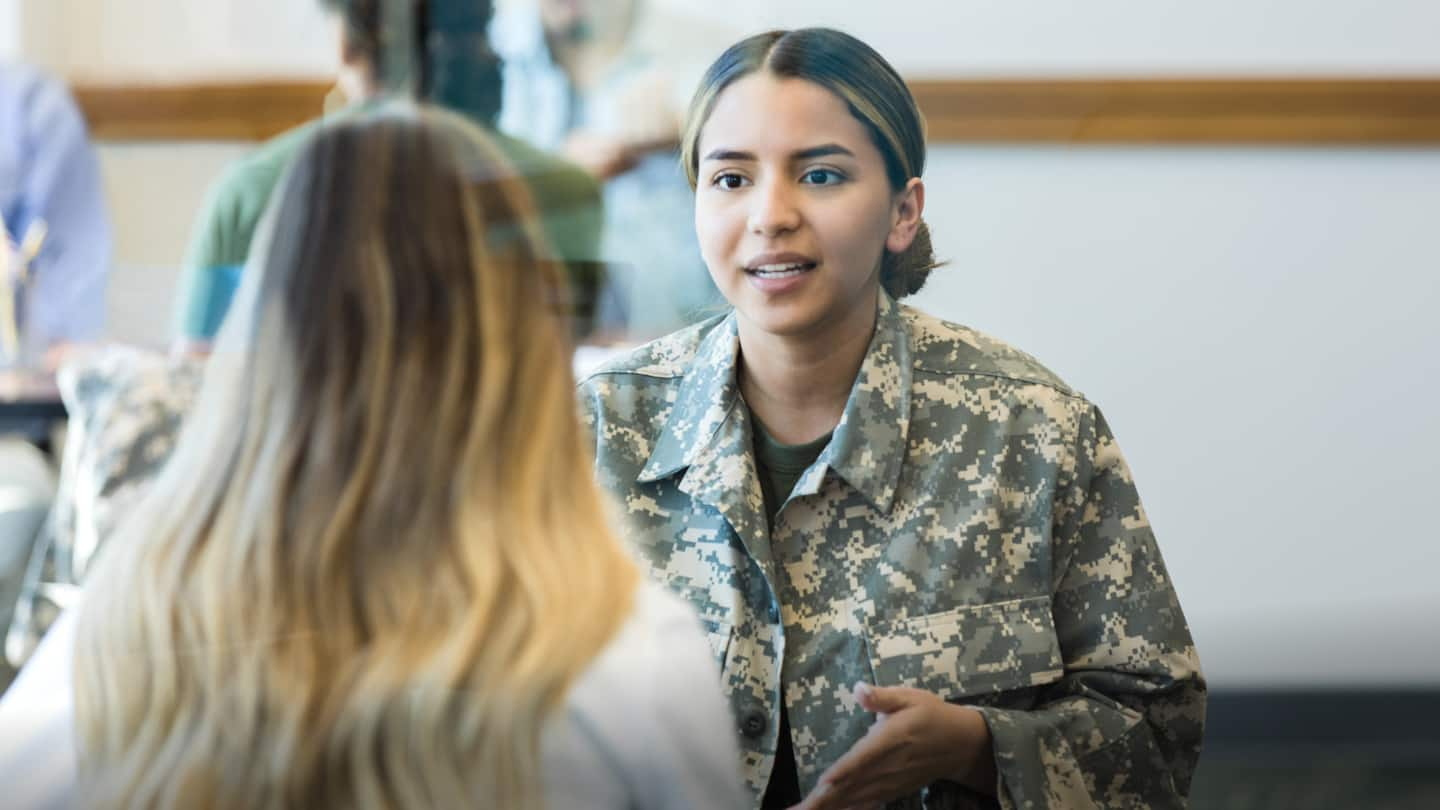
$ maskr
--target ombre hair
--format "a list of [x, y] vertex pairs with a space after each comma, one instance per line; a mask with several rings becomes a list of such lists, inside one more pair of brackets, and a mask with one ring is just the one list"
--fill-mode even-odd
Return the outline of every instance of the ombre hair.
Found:
[[[690, 105], [682, 141], [682, 163], [692, 188], [696, 186], [699, 161], [698, 149], [701, 133], [721, 93], [735, 81], [760, 71], [775, 77], [803, 79], [825, 88], [845, 102], [851, 114], [863, 124], [884, 159], [889, 183], [895, 193], [904, 189], [909, 180], [923, 175], [926, 157], [925, 121], [903, 79], [885, 59], [861, 40], [839, 31], [821, 27], [786, 31], [776, 30], [750, 36], [727, 49], [707, 70]], [[919, 291], [936, 265], [928, 227], [922, 222], [909, 248], [898, 254], [885, 251], [880, 272], [881, 283], [893, 297], [900, 298]]]
[[82, 607], [75, 660], [82, 807], [287, 808], [538, 807], [544, 800], [539, 768], [542, 731], [573, 683], [629, 617], [639, 580], [637, 568], [609, 527], [574, 400], [566, 324], [555, 308], [563, 298], [563, 273], [544, 257], [529, 191], [482, 134], [454, 114], [408, 107], [327, 125], [305, 145], [277, 195], [232, 317], [225, 326], [174, 455], [133, 517], [110, 540]]

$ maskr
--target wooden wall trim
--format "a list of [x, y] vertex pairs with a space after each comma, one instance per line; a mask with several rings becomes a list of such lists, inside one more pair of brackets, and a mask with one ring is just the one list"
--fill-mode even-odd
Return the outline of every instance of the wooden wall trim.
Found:
[[[1148, 78], [1101, 80], [997, 79], [974, 80], [918, 79], [909, 83], [927, 117], [932, 142], [993, 142], [1170, 144], [1379, 145], [1440, 145], [1440, 79], [1370, 79], [1160, 79]], [[330, 84], [299, 81], [264, 81], [243, 83], [199, 83], [168, 85], [80, 85], [75, 92], [97, 140], [261, 140], [317, 116]]]
[[1168, 144], [1386, 145], [1440, 144], [1440, 78], [1390, 79], [1235, 79], [1029, 80], [918, 80], [909, 84], [927, 116], [931, 141]]
[[79, 84], [73, 89], [95, 139], [109, 141], [263, 140], [320, 115], [332, 84], [302, 81], [259, 81], [245, 82], [169, 84]]

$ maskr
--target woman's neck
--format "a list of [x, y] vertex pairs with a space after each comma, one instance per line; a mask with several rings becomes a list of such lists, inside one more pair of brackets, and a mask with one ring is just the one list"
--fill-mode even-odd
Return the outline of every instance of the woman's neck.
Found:
[[337, 85], [346, 105], [365, 102], [375, 97], [380, 93], [372, 65], [359, 61], [344, 61], [337, 73]]
[[741, 317], [739, 321], [740, 357], [739, 380], [741, 392], [753, 415], [761, 421], [772, 437], [783, 444], [798, 444], [811, 441], [833, 430], [838, 425], [873, 336], [876, 319], [875, 307], [858, 312], [854, 322], [809, 337], [781, 336], [764, 332]]

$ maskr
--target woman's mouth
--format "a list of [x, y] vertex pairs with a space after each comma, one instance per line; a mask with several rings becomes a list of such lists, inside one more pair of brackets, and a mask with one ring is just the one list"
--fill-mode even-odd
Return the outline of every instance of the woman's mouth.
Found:
[[812, 272], [818, 267], [819, 263], [802, 254], [756, 256], [744, 269], [749, 285], [754, 289], [767, 296], [783, 295], [798, 291], [806, 285]]
[[745, 268], [746, 273], [761, 279], [782, 279], [797, 276], [814, 269], [817, 265], [813, 262], [793, 262], [789, 263], [770, 263]]

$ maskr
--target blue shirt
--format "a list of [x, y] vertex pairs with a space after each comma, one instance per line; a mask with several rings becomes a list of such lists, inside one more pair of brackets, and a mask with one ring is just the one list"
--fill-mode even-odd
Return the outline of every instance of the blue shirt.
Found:
[[23, 65], [0, 65], [0, 210], [14, 239], [22, 239], [33, 222], [43, 221], [49, 231], [45, 242], [30, 266], [32, 286], [24, 305], [25, 340], [32, 356], [57, 342], [98, 338], [104, 323], [106, 287], [111, 255], [111, 235], [96, 154], [89, 141], [85, 121], [64, 83]]

